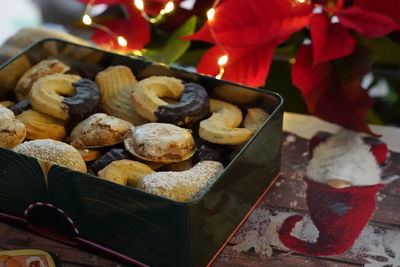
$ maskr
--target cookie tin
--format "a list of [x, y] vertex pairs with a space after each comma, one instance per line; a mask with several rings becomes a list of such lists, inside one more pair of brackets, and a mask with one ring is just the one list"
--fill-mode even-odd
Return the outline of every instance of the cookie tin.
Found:
[[55, 165], [48, 168], [39, 160], [0, 147], [0, 212], [6, 220], [66, 243], [94, 247], [134, 264], [156, 266], [205, 266], [209, 263], [267, 189], [274, 181], [279, 173], [283, 114], [283, 98], [276, 93], [247, 87], [206, 76], [136, 58], [82, 46], [55, 39], [46, 39], [36, 43], [1, 67], [0, 75], [11, 68], [15, 71], [18, 60], [25, 57], [33, 64], [47, 58], [57, 58], [61, 60], [81, 75], [93, 80], [97, 72], [113, 65], [127, 65], [139, 80], [154, 75], [173, 76], [188, 82], [194, 82], [202, 84], [213, 98], [227, 99], [241, 107], [248, 105], [260, 106], [271, 115], [245, 145], [232, 147], [233, 158], [213, 185], [201, 196], [191, 202], [179, 202], [143, 192], [134, 188], [120, 185], [98, 178], [93, 175], [74, 171]]

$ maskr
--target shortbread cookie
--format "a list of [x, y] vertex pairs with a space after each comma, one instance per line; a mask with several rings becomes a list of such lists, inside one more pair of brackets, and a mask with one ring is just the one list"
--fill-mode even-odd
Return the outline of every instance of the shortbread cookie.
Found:
[[140, 116], [135, 110], [132, 105], [132, 91], [134, 86], [137, 82], [135, 77], [132, 73], [131, 69], [125, 66], [115, 66], [109, 67], [105, 70], [97, 74], [96, 79], [96, 83], [98, 86], [101, 93], [101, 106], [107, 114], [126, 120], [132, 123], [136, 126], [149, 122]]
[[132, 91], [132, 100], [133, 106], [137, 113], [144, 118], [148, 120], [154, 122], [158, 120], [155, 114], [154, 114], [160, 106], [168, 105], [168, 102], [161, 99], [163, 98], [180, 99], [184, 89], [184, 85], [182, 81], [178, 79], [172, 77], [160, 76], [152, 76], [136, 83]]
[[268, 118], [269, 114], [263, 110], [259, 108], [249, 108], [245, 117], [244, 122], [244, 127], [254, 132], [256, 132], [265, 122]]
[[208, 94], [204, 87], [199, 84], [195, 83], [185, 83], [183, 93], [178, 103], [159, 106], [154, 113], [157, 118], [157, 122], [171, 123], [180, 126], [186, 126], [191, 125], [196, 122], [202, 120], [210, 114], [210, 107], [208, 99]]
[[62, 62], [56, 59], [49, 60], [45, 60], [41, 61], [25, 72], [18, 82], [14, 89], [17, 99], [21, 100], [27, 97], [34, 83], [41, 78], [48, 75], [58, 73], [64, 73], [68, 71], [69, 67]]
[[171, 124], [159, 123], [148, 123], [130, 129], [124, 142], [125, 148], [135, 156], [147, 161], [171, 163], [172, 162], [179, 162], [188, 159], [193, 155], [195, 148], [195, 142], [191, 133], [191, 131]]
[[93, 161], [99, 159], [102, 155], [102, 151], [98, 149], [80, 148], [82, 149], [77, 149], [77, 150], [81, 155], [84, 161], [87, 162]]
[[22, 55], [0, 70], [0, 99], [4, 98], [5, 97], [14, 91], [15, 86], [20, 78], [31, 66], [30, 62], [27, 56], [26, 55]]
[[200, 122], [199, 133], [201, 138], [208, 141], [212, 143], [228, 145], [235, 145], [244, 143], [249, 140], [253, 133], [253, 131], [245, 128], [237, 128], [240, 124], [242, 120], [242, 114], [239, 108], [229, 103], [220, 100], [210, 99], [211, 112], [213, 113], [211, 117], [207, 119]]
[[86, 167], [85, 163], [80, 154], [75, 148], [67, 144], [62, 142], [49, 139], [42, 139], [38, 140], [35, 140], [23, 143], [14, 148], [14, 151], [20, 153], [43, 160], [44, 161], [63, 166], [77, 171], [86, 172]]
[[17, 119], [25, 125], [26, 129], [26, 138], [31, 140], [40, 139], [44, 139], [63, 140], [66, 135], [65, 125], [65, 121], [56, 118], [38, 111], [31, 109], [25, 111], [18, 115], [17, 114]]
[[119, 143], [123, 141], [127, 131], [133, 126], [130, 122], [102, 113], [94, 114], [85, 120], [81, 122], [75, 126], [71, 133], [70, 144], [77, 148], [94, 148], [99, 147], [110, 146]]
[[178, 201], [187, 201], [194, 200], [208, 189], [210, 185], [214, 182], [224, 169], [221, 163], [213, 161], [205, 161], [197, 163], [192, 169], [180, 172], [157, 172], [147, 175], [141, 179], [137, 187], [143, 191]]
[[100, 93], [95, 83], [88, 79], [83, 79], [79, 76], [75, 75], [61, 74], [53, 74], [39, 79], [33, 86], [30, 93], [30, 98], [31, 104], [34, 109], [58, 118], [65, 120], [69, 119], [74, 121], [78, 121], [83, 119], [95, 112], [100, 102]]
[[24, 124], [15, 118], [14, 113], [10, 110], [2, 105], [0, 105], [0, 147], [7, 148], [12, 148], [22, 143], [25, 138], [26, 134], [26, 129]]
[[136, 187], [137, 185], [143, 177], [154, 172], [152, 169], [145, 164], [137, 161], [127, 160], [119, 160], [113, 162], [108, 165], [103, 169], [98, 172], [98, 176], [111, 181], [121, 184]]

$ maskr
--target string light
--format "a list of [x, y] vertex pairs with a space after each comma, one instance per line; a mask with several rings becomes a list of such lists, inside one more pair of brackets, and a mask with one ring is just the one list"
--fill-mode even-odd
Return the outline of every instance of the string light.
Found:
[[123, 47], [126, 47], [128, 43], [126, 39], [122, 36], [118, 36], [117, 39], [119, 45]]
[[221, 50], [223, 54], [220, 58], [219, 56], [217, 63], [219, 67], [219, 73], [215, 76], [217, 79], [221, 79], [225, 71], [224, 67], [227, 63], [229, 59], [228, 53], [227, 52], [223, 46], [219, 41], [211, 24], [215, 16], [216, 10], [217, 5], [219, 4], [220, 0], [215, 0], [211, 8], [206, 12], [209, 26], [210, 33], [216, 44]]
[[82, 22], [86, 25], [90, 25], [92, 24], [92, 20], [90, 16], [86, 14], [82, 17]]
[[134, 5], [140, 12], [143, 18], [147, 21], [151, 23], [156, 23], [160, 21], [163, 17], [164, 15], [172, 12], [175, 8], [174, 2], [172, 1], [167, 2], [163, 9], [160, 10], [158, 15], [154, 17], [151, 17], [147, 15], [144, 9], [145, 8], [143, 0], [134, 0]]
[[[90, 0], [86, 6], [85, 9], [84, 13], [82, 17], [82, 21], [84, 24], [105, 32], [111, 36], [116, 39], [116, 40], [121, 47], [127, 47], [128, 43], [126, 39], [122, 36], [118, 35], [115, 33], [109, 28], [103, 25], [98, 24], [93, 22], [93, 21], [89, 14], [95, 1], [96, 0]], [[135, 0], [138, 1], [142, 1], [140, 0]]]
[[210, 22], [211, 21], [214, 19], [215, 13], [215, 8], [212, 8], [208, 10], [207, 13], [207, 18]]

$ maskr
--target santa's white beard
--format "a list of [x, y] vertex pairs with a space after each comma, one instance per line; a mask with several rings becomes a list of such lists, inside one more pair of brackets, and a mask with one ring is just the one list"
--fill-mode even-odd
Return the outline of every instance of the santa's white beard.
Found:
[[334, 180], [342, 180], [347, 181], [356, 186], [369, 185], [374, 185], [380, 183], [380, 179], [381, 171], [376, 161], [374, 156], [370, 151], [369, 146], [365, 144], [360, 136], [353, 131], [342, 129], [340, 132], [330, 137], [315, 148], [313, 152], [313, 157], [306, 169], [307, 177], [315, 181], [323, 183]]

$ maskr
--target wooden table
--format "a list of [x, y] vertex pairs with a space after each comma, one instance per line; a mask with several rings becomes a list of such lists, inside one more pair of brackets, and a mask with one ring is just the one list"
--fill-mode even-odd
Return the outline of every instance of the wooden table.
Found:
[[[305, 184], [302, 177], [298, 172], [299, 166], [305, 166], [309, 160], [308, 151], [308, 138], [319, 129], [330, 131], [335, 131], [337, 127], [312, 119], [300, 117], [293, 121], [291, 115], [286, 121], [282, 155], [282, 175], [246, 221], [224, 249], [212, 266], [222, 267], [233, 266], [317, 266], [383, 266], [388, 263], [394, 266], [400, 266], [400, 179], [393, 181], [380, 191], [376, 198], [377, 207], [372, 217], [351, 249], [340, 255], [314, 257], [289, 250], [279, 240], [277, 231], [286, 217], [293, 214], [308, 216], [308, 209], [305, 200]], [[0, 222], [0, 248], [5, 250], [14, 249], [33, 248], [45, 250], [54, 254], [61, 260], [64, 266], [96, 266], [113, 267], [126, 265], [113, 259], [108, 258], [93, 251], [87, 251], [69, 246]], [[392, 150], [388, 163], [382, 169], [383, 173], [400, 173], [400, 129], [390, 128], [377, 128], [376, 131], [384, 134], [383, 138]], [[317, 235], [316, 230], [311, 228], [302, 231]], [[369, 265], [375, 261], [382, 262]], [[306, 119], [306, 123], [302, 122], [301, 119]], [[298, 121], [301, 126], [295, 125]]]

